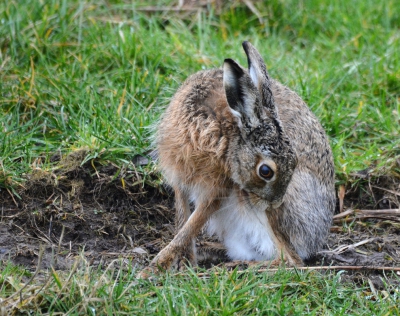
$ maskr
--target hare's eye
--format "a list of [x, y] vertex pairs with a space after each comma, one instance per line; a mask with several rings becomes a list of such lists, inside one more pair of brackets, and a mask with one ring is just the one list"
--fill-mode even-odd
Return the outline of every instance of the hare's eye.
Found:
[[273, 171], [268, 165], [264, 164], [262, 164], [259, 168], [259, 175], [263, 178], [267, 180], [271, 180], [274, 175], [274, 173]]

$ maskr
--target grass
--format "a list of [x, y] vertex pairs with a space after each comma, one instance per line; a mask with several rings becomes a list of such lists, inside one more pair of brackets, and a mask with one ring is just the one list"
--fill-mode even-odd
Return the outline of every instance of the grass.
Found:
[[[378, 291], [366, 283], [358, 285], [342, 282], [347, 273], [343, 271], [322, 276], [315, 272], [289, 272], [282, 270], [274, 274], [259, 273], [250, 269], [244, 273], [215, 269], [210, 272], [208, 277], [199, 277], [192, 269], [183, 275], [164, 274], [155, 282], [134, 279], [136, 274], [130, 263], [117, 260], [104, 269], [93, 269], [81, 257], [75, 263], [81, 267], [71, 272], [50, 272], [43, 285], [30, 285], [24, 289], [22, 304], [18, 294], [3, 303], [11, 311], [36, 315], [62, 313], [70, 315], [113, 315], [117, 314], [164, 315], [248, 315], [253, 314], [288, 315], [399, 315], [400, 294], [399, 289], [389, 285], [382, 291]], [[3, 284], [0, 288], [0, 296], [6, 297], [22, 288], [20, 281], [24, 271], [16, 271], [13, 267], [5, 266], [0, 278]]]
[[246, 6], [235, 3], [218, 15], [210, 11], [194, 14], [187, 18], [164, 12], [146, 14], [138, 10], [139, 4], [120, 1], [48, 1], [27, 0], [1, 2], [0, 7], [0, 66], [0, 112], [0, 187], [15, 189], [22, 185], [26, 174], [35, 166], [47, 169], [52, 168], [48, 158], [58, 152], [64, 154], [83, 148], [89, 150], [85, 160], [111, 161], [119, 165], [128, 164], [135, 155], [144, 153], [148, 149], [152, 126], [175, 89], [190, 74], [201, 69], [221, 66], [224, 57], [233, 57], [245, 65], [245, 60], [240, 43], [248, 38], [263, 54], [271, 74], [299, 93], [321, 120], [329, 135], [334, 152], [338, 179], [345, 179], [348, 174], [375, 165], [385, 169], [400, 152], [399, 117], [400, 48], [398, 0], [391, 0], [378, 3], [371, 1], [351, 1], [345, 4], [321, 0], [296, 2], [288, 0], [257, 5], [265, 21], [262, 25]]
[[[221, 66], [223, 59], [229, 57], [246, 64], [241, 42], [249, 39], [264, 56], [271, 75], [299, 93], [322, 122], [329, 136], [334, 154], [337, 179], [342, 183], [348, 181], [352, 173], [372, 167], [375, 174], [390, 173], [399, 176], [400, 168], [396, 163], [400, 153], [400, 19], [400, 0], [375, 1], [357, 0], [343, 2], [324, 0], [297, 1], [291, 0], [256, 2], [264, 24], [243, 4], [234, 1], [219, 12], [212, 6], [204, 12], [179, 14], [164, 11], [148, 13], [139, 10], [143, 4], [121, 0], [103, 1], [10, 0], [0, 2], [0, 190], [6, 189], [17, 195], [31, 171], [36, 168], [50, 170], [58, 167], [51, 157], [59, 154], [63, 155], [83, 149], [87, 152], [81, 163], [92, 160], [105, 164], [112, 163], [121, 168], [132, 168], [132, 157], [149, 151], [153, 126], [175, 90], [186, 77], [197, 70]], [[280, 272], [274, 275], [243, 274], [222, 272], [207, 279], [200, 278], [190, 272], [184, 277], [165, 276], [157, 283], [134, 281], [135, 271], [129, 268], [111, 268], [99, 271], [83, 264], [69, 279], [68, 272], [50, 272], [49, 282], [29, 284], [28, 298], [22, 303], [15, 302], [21, 310], [36, 313], [105, 314], [128, 313], [167, 314], [294, 314], [399, 315], [399, 289], [389, 289], [375, 294], [368, 285], [342, 284], [340, 280], [343, 274], [294, 273]], [[18, 291], [26, 280], [26, 271], [14, 266], [2, 264], [0, 279], [0, 297], [9, 297]], [[145, 5], [171, 5], [171, 1], [147, 1]], [[145, 167], [142, 172], [146, 173], [151, 167]]]

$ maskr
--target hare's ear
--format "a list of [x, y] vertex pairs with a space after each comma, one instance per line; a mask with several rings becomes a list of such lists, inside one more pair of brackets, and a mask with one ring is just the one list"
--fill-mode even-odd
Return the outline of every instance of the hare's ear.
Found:
[[251, 121], [257, 119], [255, 115], [254, 110], [256, 99], [256, 89], [245, 70], [232, 59], [225, 59], [223, 69], [223, 82], [228, 103], [234, 115], [239, 118], [244, 117]]
[[261, 96], [263, 106], [268, 108], [272, 112], [276, 113], [275, 105], [271, 89], [270, 90], [271, 83], [269, 75], [262, 57], [253, 45], [245, 40], [242, 45], [244, 49], [247, 56], [248, 64], [248, 69], [250, 77], [254, 84], [257, 88]]

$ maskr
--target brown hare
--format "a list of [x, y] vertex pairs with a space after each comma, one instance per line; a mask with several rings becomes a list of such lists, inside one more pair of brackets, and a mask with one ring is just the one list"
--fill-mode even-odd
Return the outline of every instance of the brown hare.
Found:
[[[177, 91], [160, 122], [156, 140], [159, 156], [159, 165], [166, 181], [175, 189], [177, 232], [174, 238], [138, 276], [145, 277], [158, 270], [179, 267], [184, 263], [196, 264], [195, 238], [204, 227], [224, 244], [229, 259], [252, 261], [272, 260], [273, 266], [283, 261], [289, 265], [301, 265], [303, 260], [315, 254], [325, 241], [330, 226], [335, 204], [333, 159], [327, 136], [317, 119], [298, 95], [280, 83], [270, 78], [263, 60], [258, 51], [247, 41], [242, 44], [248, 59], [248, 71], [231, 59], [225, 59], [223, 69], [202, 71], [190, 76]], [[194, 203], [194, 212], [190, 211], [190, 202]]]

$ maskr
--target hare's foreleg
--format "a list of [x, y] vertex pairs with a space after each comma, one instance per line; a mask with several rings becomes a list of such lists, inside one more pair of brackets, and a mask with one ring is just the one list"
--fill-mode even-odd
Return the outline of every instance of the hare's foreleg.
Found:
[[282, 229], [279, 224], [279, 209], [272, 210], [268, 210], [266, 211], [270, 227], [270, 231], [272, 232], [272, 236], [276, 249], [276, 258], [269, 263], [269, 266], [273, 267], [275, 266], [279, 266], [283, 263], [289, 266], [302, 266], [303, 262], [302, 260], [292, 245], [288, 236]]
[[[179, 188], [175, 188], [175, 207], [176, 211], [175, 218], [175, 223], [176, 229], [175, 233], [178, 233], [180, 230], [188, 220], [191, 214], [190, 210], [189, 199], [187, 192]], [[188, 245], [185, 249], [185, 253], [182, 253], [182, 258], [186, 259], [192, 266], [197, 266], [197, 260], [195, 244], [195, 237], [193, 237]]]
[[276, 238], [278, 239], [277, 248], [277, 257], [273, 260], [269, 262], [268, 266], [271, 267], [275, 267], [279, 266], [283, 264], [290, 267], [296, 267], [304, 265], [302, 260], [291, 245], [286, 242], [282, 242], [280, 238]]
[[178, 188], [174, 188], [175, 194], [175, 207], [176, 211], [175, 218], [175, 222], [176, 232], [178, 232], [183, 226], [187, 221], [190, 216], [190, 211], [189, 200], [188, 196], [186, 192]]
[[192, 248], [193, 246], [192, 242], [199, 233], [212, 214], [214, 214], [218, 209], [220, 204], [219, 200], [214, 199], [212, 200], [206, 200], [199, 202], [195, 210], [183, 225], [174, 238], [152, 261], [148, 267], [141, 271], [138, 277], [141, 278], [145, 278], [149, 277], [151, 273], [156, 273], [158, 269], [165, 270], [178, 265], [183, 256], [188, 252], [188, 248]]

